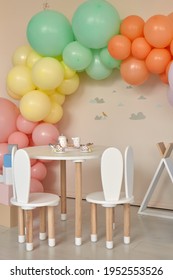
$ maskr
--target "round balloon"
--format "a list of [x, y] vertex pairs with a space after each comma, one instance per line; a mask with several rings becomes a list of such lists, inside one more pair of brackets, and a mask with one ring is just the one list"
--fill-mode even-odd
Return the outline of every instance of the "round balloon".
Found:
[[30, 187], [30, 191], [31, 193], [38, 192], [44, 192], [43, 184], [38, 180], [39, 179], [33, 178], [31, 177]]
[[69, 65], [66, 65], [64, 61], [61, 61], [61, 63], [64, 69], [64, 79], [69, 79], [73, 77], [75, 75], [76, 71], [68, 66]]
[[41, 123], [35, 127], [32, 134], [32, 138], [35, 145], [48, 145], [50, 143], [54, 144], [57, 143], [57, 140], [59, 136], [59, 132], [57, 128], [52, 124], [42, 122], [44, 123]]
[[63, 109], [61, 105], [56, 102], [51, 102], [51, 109], [49, 114], [44, 119], [45, 122], [55, 124], [59, 121], [60, 121], [63, 115]]
[[130, 55], [131, 51], [131, 43], [130, 38], [129, 40], [126, 36], [119, 34], [121, 35], [116, 35], [111, 38], [108, 44], [108, 50], [111, 56], [116, 59], [120, 60], [124, 60], [125, 59]]
[[19, 65], [26, 65], [27, 58], [32, 49], [31, 48], [30, 46], [26, 45], [22, 46], [21, 46], [16, 49], [12, 57], [12, 62], [14, 66]]
[[18, 116], [20, 112], [17, 106], [9, 100], [4, 98], [0, 97], [0, 143], [5, 142], [7, 142], [8, 138], [10, 134], [17, 130], [16, 125], [16, 121]]
[[170, 52], [166, 49], [161, 49], [153, 48], [148, 55], [145, 62], [146, 62], [146, 65], [149, 71], [154, 74], [160, 74], [164, 72], [165, 72], [167, 66], [171, 60], [171, 56]]
[[143, 36], [144, 20], [139, 16], [135, 15], [131, 15], [122, 20], [120, 27], [120, 34], [121, 34], [127, 37], [132, 41], [137, 38]]
[[66, 64], [71, 68], [77, 71], [81, 71], [88, 67], [92, 59], [92, 54], [91, 50], [85, 47], [78, 42], [76, 41], [74, 42], [72, 42], [66, 46], [63, 52], [63, 59]]
[[26, 119], [20, 114], [19, 115], [16, 122], [17, 129], [22, 132], [26, 134], [31, 134], [33, 130], [38, 123], [39, 122], [33, 122]]
[[79, 85], [79, 75], [77, 73], [70, 79], [64, 79], [60, 86], [57, 89], [58, 92], [64, 95], [69, 95], [73, 93], [78, 89]]
[[48, 56], [55, 57], [62, 54], [63, 50], [70, 42], [74, 40], [74, 37], [71, 25], [66, 17], [62, 14], [57, 11], [49, 10], [45, 10], [38, 13], [31, 18], [28, 24], [27, 29], [27, 38], [31, 46], [35, 51], [44, 56]]
[[61, 63], [56, 59], [51, 57], [44, 57], [37, 61], [32, 68], [32, 78], [33, 82], [39, 89], [46, 90], [50, 90], [54, 89], [60, 85], [63, 80], [64, 76], [64, 68], [63, 68]]
[[8, 138], [8, 144], [17, 144], [19, 148], [24, 148], [28, 146], [29, 144], [29, 140], [26, 134], [20, 131], [16, 131], [12, 133]]
[[73, 16], [72, 21], [72, 26], [74, 34], [78, 42], [86, 47], [94, 49], [99, 49], [107, 46], [107, 44], [111, 37], [119, 33], [120, 23], [120, 18], [118, 13], [114, 6], [106, 1], [98, 0], [86, 1], [78, 7]]
[[26, 61], [26, 63], [27, 67], [32, 68], [35, 63], [40, 59], [42, 58], [42, 56], [38, 54], [38, 53], [33, 50], [28, 54]]
[[10, 91], [17, 95], [22, 96], [28, 92], [35, 89], [36, 87], [33, 82], [32, 79], [31, 75], [31, 71], [27, 66], [21, 65], [16, 65], [18, 66], [14, 66], [9, 72], [7, 76], [7, 86]]
[[148, 43], [144, 37], [139, 37], [135, 39], [134, 39], [132, 43], [131, 48], [132, 56], [133, 56], [138, 59], [143, 59], [141, 60], [145, 59], [151, 50], [152, 48], [149, 43]]
[[167, 47], [170, 43], [173, 37], [173, 32], [170, 19], [168, 16], [162, 15], [154, 15], [148, 19], [144, 25], [144, 36], [148, 43], [152, 46], [156, 48], [163, 48]]
[[104, 65], [107, 67], [112, 69], [115, 68], [119, 69], [121, 62], [121, 60], [114, 59], [110, 54], [107, 47], [102, 49], [101, 48], [100, 54], [100, 58]]
[[31, 171], [31, 177], [41, 181], [46, 177], [47, 173], [47, 169], [44, 163], [37, 161], [39, 162], [36, 162], [33, 166], [32, 164]]
[[120, 72], [122, 77], [128, 84], [135, 85], [140, 85], [144, 83], [149, 77], [149, 72], [144, 61], [143, 60], [139, 60], [133, 57], [130, 57], [123, 61], [122, 62], [120, 68]]
[[51, 103], [49, 97], [44, 93], [38, 90], [34, 90], [34, 91], [29, 92], [22, 97], [19, 104], [20, 112], [24, 118], [30, 121], [37, 122], [42, 120], [50, 113], [51, 107]]

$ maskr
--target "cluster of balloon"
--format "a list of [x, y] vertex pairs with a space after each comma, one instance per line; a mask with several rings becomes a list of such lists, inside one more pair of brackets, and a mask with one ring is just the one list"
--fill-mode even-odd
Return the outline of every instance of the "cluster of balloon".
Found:
[[108, 50], [111, 56], [117, 59], [122, 60], [120, 67], [120, 72], [123, 79], [128, 83], [134, 85], [141, 85], [148, 79], [150, 74], [154, 74], [158, 75], [163, 83], [168, 83], [168, 73], [173, 54], [173, 12], [167, 16], [163, 15], [156, 15], [152, 16], [145, 22], [140, 16], [134, 15], [129, 16], [122, 20], [120, 27], [120, 34], [113, 36], [110, 40], [108, 44]]
[[[59, 131], [54, 124], [43, 122], [33, 122], [26, 119], [22, 116], [18, 107], [14, 103], [7, 99], [0, 97], [0, 132], [1, 130], [0, 137], [0, 169], [2, 173], [2, 171], [4, 154], [8, 153], [8, 144], [17, 144], [19, 148], [24, 148], [29, 146], [40, 145], [46, 145], [50, 143], [56, 143], [57, 139], [59, 135]], [[42, 181], [45, 177], [47, 173], [47, 169], [46, 165], [44, 161], [36, 160], [31, 160], [31, 192], [40, 192], [44, 191]]]

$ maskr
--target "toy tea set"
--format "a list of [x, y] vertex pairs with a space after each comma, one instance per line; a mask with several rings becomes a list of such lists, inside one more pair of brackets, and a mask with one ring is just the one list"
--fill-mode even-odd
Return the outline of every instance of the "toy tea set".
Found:
[[72, 142], [73, 143], [69, 144], [67, 139], [66, 136], [62, 135], [61, 134], [58, 138], [58, 143], [56, 144], [49, 144], [51, 148], [52, 148], [54, 152], [59, 153], [63, 153], [67, 151], [75, 149], [79, 149], [82, 152], [87, 152], [85, 153], [92, 152], [92, 147], [93, 143], [81, 144], [80, 143], [80, 137], [72, 137]]

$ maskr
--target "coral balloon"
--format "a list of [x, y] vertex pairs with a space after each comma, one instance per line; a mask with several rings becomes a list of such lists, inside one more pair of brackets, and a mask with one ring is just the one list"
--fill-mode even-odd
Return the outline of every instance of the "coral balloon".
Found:
[[48, 123], [56, 124], [59, 120], [60, 121], [63, 115], [63, 109], [61, 105], [55, 102], [51, 102], [51, 108], [50, 112], [47, 116], [43, 121], [47, 122]]
[[19, 110], [16, 105], [11, 102], [10, 100], [0, 97], [0, 143], [5, 142], [7, 142], [8, 138], [10, 134], [17, 130], [16, 125], [16, 121], [19, 114], [20, 113]]
[[120, 33], [128, 38], [132, 41], [137, 38], [143, 36], [144, 20], [139, 16], [135, 15], [131, 15], [122, 20], [120, 27]]
[[38, 192], [44, 192], [43, 184], [37, 179], [35, 178], [31, 178], [30, 187], [30, 191], [31, 193]]
[[38, 123], [39, 122], [33, 122], [26, 119], [20, 114], [19, 115], [16, 122], [17, 129], [22, 132], [26, 134], [31, 134], [33, 130]]
[[168, 16], [160, 15], [157, 15], [150, 17], [146, 22], [144, 26], [144, 36], [148, 43], [152, 46], [156, 48], [163, 48], [167, 47], [170, 43], [173, 37], [173, 32], [170, 19]]
[[57, 91], [61, 94], [65, 95], [69, 95], [73, 93], [78, 89], [79, 85], [79, 76], [77, 73], [70, 79], [64, 79], [63, 81], [57, 89]]
[[20, 101], [20, 111], [23, 117], [30, 121], [37, 122], [42, 120], [50, 113], [51, 107], [51, 103], [49, 97], [44, 93], [38, 90], [34, 90], [34, 91], [29, 92], [23, 96], [21, 100]]
[[8, 140], [8, 144], [17, 144], [19, 148], [24, 148], [28, 146], [29, 144], [29, 139], [26, 134], [22, 133], [24, 132], [17, 131], [15, 132], [14, 132], [9, 136]]
[[19, 65], [26, 65], [26, 61], [28, 56], [31, 51], [32, 50], [30, 46], [26, 45], [22, 46], [21, 46], [16, 49], [12, 57], [12, 62], [14, 66]]
[[144, 37], [140, 37], [135, 39], [134, 40], [132, 43], [131, 49], [132, 55], [133, 56], [138, 59], [145, 59], [151, 50], [152, 48], [149, 44]]
[[151, 73], [157, 74], [161, 74], [161, 73], [165, 72], [166, 68], [168, 64], [171, 60], [171, 56], [170, 52], [166, 49], [160, 49], [154, 48], [154, 50], [153, 48], [147, 57], [146, 60], [146, 65], [148, 69]]
[[74, 40], [74, 37], [71, 25], [66, 17], [62, 14], [56, 11], [50, 10], [45, 10], [38, 13], [32, 17], [28, 24], [27, 29], [27, 38], [32, 48], [41, 55], [51, 57], [56, 57], [62, 53], [66, 45], [67, 45]]
[[60, 85], [64, 78], [64, 69], [61, 64], [57, 59], [49, 57], [46, 57], [42, 58], [35, 63], [32, 69], [32, 78], [33, 82], [39, 89], [46, 90], [50, 90], [54, 89]]
[[0, 143], [0, 169], [2, 169], [4, 161], [4, 155], [8, 153], [8, 144], [6, 143]]
[[31, 177], [41, 181], [42, 180], [46, 177], [47, 173], [47, 169], [44, 163], [40, 162], [36, 162], [33, 166], [32, 164], [31, 171]]
[[118, 13], [114, 6], [106, 1], [98, 0], [93, 0], [91, 1], [86, 1], [78, 7], [73, 16], [72, 21], [72, 25], [73, 31], [77, 41], [86, 47], [93, 49], [99, 49], [107, 46], [107, 44], [111, 37], [119, 33], [120, 22], [120, 18]]
[[9, 72], [7, 76], [7, 85], [10, 91], [11, 91], [15, 94], [22, 96], [28, 92], [35, 89], [35, 86], [32, 80], [31, 73], [30, 69], [27, 67], [23, 65], [16, 65], [18, 66], [14, 66]]
[[122, 35], [114, 35], [110, 40], [108, 44], [108, 50], [111, 56], [116, 59], [120, 60], [124, 60], [125, 59], [130, 55], [131, 51], [131, 42], [126, 36]]
[[129, 84], [134, 85], [140, 85], [144, 83], [148, 78], [149, 76], [149, 72], [144, 61], [143, 60], [139, 60], [135, 58], [131, 57], [129, 57], [121, 63], [120, 70], [121, 75], [124, 80]]
[[59, 132], [57, 128], [52, 124], [48, 123], [42, 123], [38, 125], [34, 128], [32, 135], [32, 138], [35, 145], [48, 145], [50, 143], [57, 143], [57, 140], [59, 136]]

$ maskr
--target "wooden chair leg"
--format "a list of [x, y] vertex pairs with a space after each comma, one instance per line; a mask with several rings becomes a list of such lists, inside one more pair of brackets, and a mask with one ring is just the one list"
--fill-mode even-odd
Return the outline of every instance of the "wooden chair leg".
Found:
[[52, 247], [55, 246], [55, 219], [54, 206], [48, 206], [48, 245]]
[[112, 226], [113, 216], [113, 208], [111, 207], [106, 207], [106, 246], [108, 249], [112, 249], [113, 247], [113, 230]]
[[115, 206], [113, 210], [113, 214], [112, 225], [114, 231], [115, 229]]
[[33, 250], [33, 215], [32, 210], [25, 210], [26, 216], [25, 214], [26, 220], [26, 250], [29, 251]]
[[130, 204], [124, 204], [124, 242], [125, 244], [129, 244], [130, 242]]
[[24, 214], [24, 210], [20, 207], [18, 207], [18, 242], [20, 243], [24, 243], [25, 241], [25, 229]]
[[93, 203], [91, 203], [91, 240], [92, 242], [96, 242], [97, 240], [97, 205]]
[[41, 240], [45, 240], [47, 236], [46, 231], [46, 207], [40, 207], [39, 210], [40, 222], [40, 226], [39, 239]]

